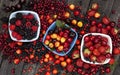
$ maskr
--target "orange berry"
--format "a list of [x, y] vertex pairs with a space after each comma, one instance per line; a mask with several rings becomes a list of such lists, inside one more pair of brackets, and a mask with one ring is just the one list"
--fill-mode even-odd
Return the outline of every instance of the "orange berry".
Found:
[[62, 67], [66, 67], [67, 65], [66, 61], [62, 61], [61, 64]]
[[59, 64], [60, 62], [60, 60], [56, 60], [55, 63], [55, 64]]
[[59, 55], [55, 55], [56, 60], [58, 57], [59, 59]]
[[67, 58], [66, 61], [69, 65], [72, 61], [70, 58]]
[[56, 41], [55, 43], [55, 47], [59, 47], [60, 46], [60, 42]]
[[69, 7], [70, 10], [74, 10], [75, 9], [75, 5], [74, 4], [70, 4]]
[[96, 12], [94, 16], [96, 18], [100, 18], [100, 13]]
[[53, 48], [54, 46], [53, 42], [52, 44], [51, 42], [49, 45], [50, 48]]
[[73, 19], [71, 23], [74, 25], [78, 24], [77, 23], [77, 20]]
[[34, 58], [34, 54], [31, 54], [30, 57], [30, 59], [33, 59]]
[[53, 59], [53, 57], [49, 57], [49, 61], [52, 61]]
[[44, 58], [44, 62], [48, 62], [48, 58]]
[[20, 60], [21, 59], [18, 58], [14, 59], [14, 64], [19, 64]]
[[57, 68], [56, 70], [55, 68], [52, 72], [53, 74], [57, 74], [58, 72]]
[[16, 52], [17, 54], [21, 54], [22, 53], [21, 49], [17, 49]]
[[57, 38], [57, 34], [55, 33], [54, 32], [51, 36], [52, 39], [56, 39]]
[[53, 15], [53, 18], [56, 19], [57, 17], [57, 15]]
[[48, 58], [51, 56], [47, 53], [46, 55], [45, 53], [45, 57]]
[[57, 39], [59, 42], [61, 39], [61, 38], [58, 34]]
[[48, 22], [50, 25], [53, 21], [53, 19], [49, 19]]
[[59, 52], [60, 51], [63, 51], [63, 47], [64, 48], [62, 45], [58, 47]]
[[65, 58], [61, 56], [62, 57], [59, 57], [60, 62], [61, 61], [64, 61], [65, 59]]
[[65, 18], [69, 18], [70, 17], [70, 13], [69, 12], [65, 12], [64, 16]]
[[51, 75], [50, 72], [46, 72], [45, 75]]
[[78, 46], [80, 44], [80, 40], [77, 40], [76, 43]]
[[76, 47], [79, 49], [82, 47], [80, 45]]
[[44, 41], [45, 45], [49, 45], [49, 41], [47, 40]]
[[21, 42], [17, 42], [17, 45], [22, 46], [23, 43]]

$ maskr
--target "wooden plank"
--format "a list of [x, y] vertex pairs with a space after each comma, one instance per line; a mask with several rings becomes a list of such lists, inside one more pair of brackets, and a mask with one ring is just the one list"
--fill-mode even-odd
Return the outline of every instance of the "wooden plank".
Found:
[[8, 60], [3, 60], [3, 62], [0, 68], [0, 75], [7, 75], [7, 72]]
[[90, 1], [92, 0], [82, 0], [82, 13], [85, 14], [86, 14], [87, 11], [90, 4]]
[[22, 75], [34, 75], [36, 68], [37, 65], [35, 64], [25, 64], [23, 68], [23, 70]]
[[88, 8], [90, 1], [91, 0], [68, 0], [68, 2], [66, 3], [70, 4], [74, 4], [78, 6], [82, 6], [82, 11], [80, 11], [84, 14], [85, 14]]
[[22, 75], [23, 65], [24, 67], [24, 62], [22, 62], [17, 65], [15, 65], [15, 75]]
[[98, 3], [99, 4], [99, 8], [100, 12], [108, 16], [109, 16], [114, 2], [114, 0], [92, 0], [90, 3], [89, 9], [93, 3]]
[[[113, 7], [112, 6], [112, 11], [114, 11], [114, 15], [111, 11], [110, 16], [110, 18], [111, 20], [116, 22], [117, 23], [118, 22], [118, 18], [120, 18], [120, 5], [119, 7], [120, 0], [114, 0]], [[120, 71], [119, 70], [120, 68], [119, 63], [120, 65], [119, 61], [120, 63], [119, 59], [120, 61], [120, 56], [116, 56], [115, 62], [116, 61], [118, 63], [114, 68], [110, 74], [107, 75], [120, 75]]]

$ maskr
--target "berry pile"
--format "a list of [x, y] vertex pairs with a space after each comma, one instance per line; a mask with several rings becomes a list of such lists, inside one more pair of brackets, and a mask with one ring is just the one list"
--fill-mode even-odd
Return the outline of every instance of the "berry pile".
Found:
[[48, 47], [52, 50], [54, 50], [59, 53], [61, 52], [65, 53], [68, 52], [72, 43], [75, 38], [76, 35], [74, 31], [72, 31], [70, 27], [68, 27], [63, 23], [61, 21], [57, 20], [56, 22], [56, 26], [53, 30], [49, 30], [48, 32], [48, 36], [47, 34], [45, 41], [44, 42], [45, 45], [50, 46]]
[[110, 47], [108, 43], [108, 39], [105, 37], [98, 35], [88, 35], [90, 36], [86, 36], [84, 39], [85, 43], [84, 41], [84, 45], [83, 49], [84, 47], [83, 51], [83, 55], [86, 61], [87, 60], [92, 62], [103, 63], [104, 63], [107, 58], [110, 58]]
[[13, 38], [17, 39], [18, 40], [30, 40], [36, 37], [38, 32], [37, 33], [38, 29], [38, 22], [34, 16], [33, 14], [29, 13], [30, 14], [16, 13], [15, 17], [12, 17], [10, 20], [10, 25], [9, 26], [10, 32]]
[[[48, 75], [52, 74], [57, 75], [57, 74], [64, 75], [94, 75], [99, 72], [100, 74], [101, 75], [111, 72], [112, 68], [110, 67], [114, 67], [115, 63], [115, 58], [119, 53], [120, 55], [120, 43], [119, 45], [120, 39], [120, 30], [117, 28], [116, 27], [117, 24], [109, 19], [109, 18], [100, 12], [98, 3], [94, 3], [90, 6], [93, 6], [88, 10], [86, 14], [84, 16], [81, 12], [81, 6], [76, 6], [73, 4], [67, 5], [64, 0], [60, 1], [56, 0], [29, 0], [28, 4], [26, 4], [25, 8], [34, 11], [38, 13], [41, 21], [41, 33], [38, 40], [31, 42], [27, 43], [23, 42], [19, 42], [13, 41], [11, 40], [8, 31], [8, 23], [5, 19], [4, 22], [4, 24], [2, 24], [2, 34], [0, 34], [0, 49], [2, 53], [3, 51], [3, 56], [7, 56], [6, 55], [10, 58], [10, 61], [12, 61], [16, 64], [18, 64], [23, 61], [23, 62], [32, 63], [40, 63], [40, 67], [41, 66], [37, 71], [36, 75]], [[54, 54], [44, 47], [42, 41], [44, 35], [50, 24], [51, 25], [56, 19], [62, 20], [71, 27], [78, 33], [78, 38], [74, 47], [66, 56], [62, 57], [55, 54]], [[112, 40], [113, 48], [113, 52], [111, 56], [108, 52], [107, 57], [110, 57], [110, 62], [107, 64], [103, 65], [99, 65], [89, 64], [82, 61], [80, 55], [81, 41], [84, 34], [89, 33], [101, 33], [109, 35], [113, 41]], [[31, 68], [25, 69], [24, 68], [23, 73], [27, 72], [31, 72], [29, 71], [33, 68], [29, 67]], [[47, 39], [47, 38], [51, 38], [51, 35], [55, 34], [56, 35], [55, 31], [51, 31], [54, 33], [52, 33], [48, 36], [46, 36], [46, 41]], [[53, 46], [54, 45], [55, 47], [55, 42], [54, 44], [52, 39]], [[57, 41], [60, 43], [61, 43], [61, 41]], [[22, 1], [26, 1], [24, 0], [19, 0]], [[94, 54], [91, 51], [92, 55]], [[15, 28], [17, 27], [15, 24]], [[65, 42], [68, 40], [65, 38], [66, 39]], [[100, 62], [96, 60], [98, 59], [95, 60], [98, 62]], [[7, 8], [6, 8], [7, 10], [9, 9]], [[105, 57], [106, 59], [106, 54]]]

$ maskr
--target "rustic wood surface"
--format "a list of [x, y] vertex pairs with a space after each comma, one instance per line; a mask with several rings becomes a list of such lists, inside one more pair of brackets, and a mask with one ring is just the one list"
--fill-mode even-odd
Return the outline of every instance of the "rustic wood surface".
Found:
[[[100, 12], [104, 13], [101, 15], [105, 15], [104, 14], [108, 16], [109, 18], [110, 16], [110, 19], [116, 22], [117, 22], [117, 20], [120, 16], [120, 4], [119, 6], [120, 0], [66, 0], [68, 4], [71, 4], [72, 3], [76, 5], [81, 5], [82, 3], [82, 13], [85, 14], [86, 14], [86, 12], [90, 7], [93, 2], [95, 2], [99, 3], [101, 11]], [[40, 65], [36, 63], [37, 64], [27, 64], [23, 62], [22, 62], [17, 65], [12, 64], [14, 63], [9, 64], [7, 59], [2, 58], [2, 53], [0, 53], [0, 75], [12, 75], [11, 70], [11, 69], [15, 69], [15, 75], [34, 75], [36, 74], [38, 69], [39, 69]], [[4, 8], [3, 5], [4, 4], [11, 6], [16, 4], [16, 2], [17, 4], [19, 0], [14, 0], [14, 2], [12, 2], [9, 0], [0, 0], [0, 18], [5, 16], [9, 16], [10, 14], [11, 13], [7, 13], [1, 10]], [[106, 74], [109, 75], [120, 75], [120, 70], [119, 72], [120, 68], [120, 59], [118, 55], [116, 58], [116, 60], [118, 63], [116, 67], [114, 69], [110, 74]], [[22, 72], [27, 69], [29, 68], [27, 67], [32, 67], [32, 70], [29, 72], [24, 72], [26, 73]], [[115, 14], [112, 13], [113, 9], [115, 12]], [[0, 21], [0, 25], [1, 27], [1, 23]], [[100, 75], [99, 73], [96, 75]]]

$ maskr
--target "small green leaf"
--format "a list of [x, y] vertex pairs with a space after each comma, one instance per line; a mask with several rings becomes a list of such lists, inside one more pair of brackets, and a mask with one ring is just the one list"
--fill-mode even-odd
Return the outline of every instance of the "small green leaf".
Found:
[[58, 20], [56, 20], [56, 26], [59, 27], [64, 28], [65, 26], [65, 22]]

